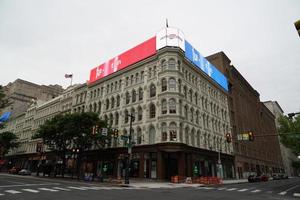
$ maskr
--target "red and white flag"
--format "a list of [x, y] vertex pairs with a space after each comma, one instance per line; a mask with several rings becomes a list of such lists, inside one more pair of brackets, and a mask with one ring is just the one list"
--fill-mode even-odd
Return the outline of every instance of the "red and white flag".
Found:
[[65, 78], [72, 78], [73, 76], [73, 74], [65, 74]]

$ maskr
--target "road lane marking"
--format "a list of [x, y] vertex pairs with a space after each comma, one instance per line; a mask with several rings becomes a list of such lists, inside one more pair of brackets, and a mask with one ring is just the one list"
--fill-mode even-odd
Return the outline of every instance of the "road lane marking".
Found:
[[239, 189], [237, 188], [229, 188], [231, 189], [227, 189], [227, 191], [233, 191]]
[[245, 188], [245, 189], [236, 190], [239, 192], [243, 192], [249, 190]]
[[218, 190], [221, 190], [219, 191], [227, 189], [226, 187], [222, 187], [217, 189]]
[[0, 193], [0, 196], [3, 196], [5, 194]]
[[77, 187], [69, 186], [68, 188], [72, 189], [81, 190], [88, 190], [86, 189], [81, 187]]
[[288, 192], [284, 191], [277, 194], [281, 195], [284, 195]]
[[58, 192], [59, 190], [52, 189], [48, 188], [37, 188], [40, 190], [54, 192]]
[[294, 193], [293, 196], [298, 197], [300, 197], [300, 193]]
[[70, 189], [58, 187], [53, 187], [53, 189], [57, 190], [68, 191], [72, 191]]
[[255, 193], [262, 191], [260, 190], [254, 190], [250, 192]]
[[38, 190], [28, 189], [21, 189], [24, 191], [35, 193], [39, 193], [39, 191]]
[[60, 183], [43, 183], [41, 184], [28, 184], [14, 185], [8, 185], [0, 186], [0, 188], [13, 187], [23, 187], [32, 186], [36, 186], [51, 185], [60, 185]]
[[23, 193], [22, 192], [14, 190], [5, 190], [5, 192], [13, 194]]
[[204, 187], [202, 188], [208, 190], [215, 189], [213, 187]]

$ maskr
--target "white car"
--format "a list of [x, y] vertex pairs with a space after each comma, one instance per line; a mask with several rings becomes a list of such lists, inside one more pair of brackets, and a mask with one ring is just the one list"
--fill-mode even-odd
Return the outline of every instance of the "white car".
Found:
[[31, 175], [31, 171], [30, 171], [26, 169], [23, 169], [19, 171], [18, 174], [21, 175]]

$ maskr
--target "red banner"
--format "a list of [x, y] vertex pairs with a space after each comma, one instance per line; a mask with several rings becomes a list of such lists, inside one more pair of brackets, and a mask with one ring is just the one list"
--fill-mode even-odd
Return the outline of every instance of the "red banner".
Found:
[[90, 73], [90, 75], [89, 84], [94, 82], [95, 81], [107, 76], [115, 72], [125, 68], [133, 64], [153, 55], [156, 53], [156, 37], [154, 37], [150, 39], [127, 51], [122, 54], [111, 59], [97, 67], [93, 68]]

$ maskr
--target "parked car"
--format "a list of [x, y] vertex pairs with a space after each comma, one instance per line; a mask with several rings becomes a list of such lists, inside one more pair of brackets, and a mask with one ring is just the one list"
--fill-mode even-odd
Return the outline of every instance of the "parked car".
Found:
[[7, 173], [12, 174], [19, 174], [17, 173], [21, 170], [20, 169], [16, 167], [13, 167], [7, 171], [9, 172]]
[[21, 175], [31, 175], [31, 171], [30, 171], [26, 169], [23, 169], [19, 171], [18, 174]]
[[248, 182], [264, 182], [269, 180], [269, 177], [266, 175], [250, 175], [248, 178]]
[[272, 176], [274, 181], [275, 180], [288, 179], [288, 176], [286, 174], [279, 173], [277, 174], [273, 174]]

